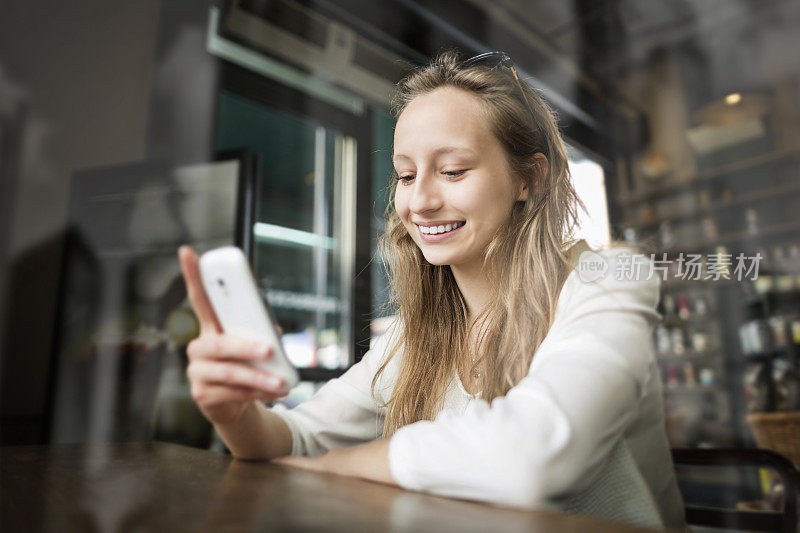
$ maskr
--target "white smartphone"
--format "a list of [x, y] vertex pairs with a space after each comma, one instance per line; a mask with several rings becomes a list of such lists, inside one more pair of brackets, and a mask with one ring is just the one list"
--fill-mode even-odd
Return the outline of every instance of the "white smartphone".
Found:
[[282, 392], [287, 392], [299, 383], [299, 375], [288, 359], [282, 346], [275, 327], [276, 321], [268, 304], [259, 291], [247, 259], [242, 250], [234, 246], [226, 246], [207, 251], [200, 257], [199, 264], [202, 282], [217, 317], [225, 333], [239, 337], [257, 340], [267, 343], [273, 348], [273, 356], [266, 361], [250, 363], [255, 366], [281, 377], [285, 382]]

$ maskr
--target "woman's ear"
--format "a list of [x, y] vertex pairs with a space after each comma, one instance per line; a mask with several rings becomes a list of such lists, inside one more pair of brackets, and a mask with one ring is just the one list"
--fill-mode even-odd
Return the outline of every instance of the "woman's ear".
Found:
[[541, 186], [545, 184], [546, 180], [549, 170], [549, 163], [547, 157], [543, 153], [539, 152], [533, 155], [533, 157], [536, 170], [536, 180], [537, 186]]
[[521, 179], [520, 178], [518, 185], [518, 193], [516, 199], [517, 202], [523, 202], [527, 201], [529, 188], [527, 182]]
[[[539, 152], [533, 155], [534, 165], [533, 164], [534, 172], [533, 180], [531, 180], [533, 187], [537, 188], [545, 184], [547, 174], [549, 170], [549, 163], [546, 156], [543, 153]], [[526, 201], [529, 195], [529, 185], [526, 181], [521, 181], [517, 198], [518, 201]]]

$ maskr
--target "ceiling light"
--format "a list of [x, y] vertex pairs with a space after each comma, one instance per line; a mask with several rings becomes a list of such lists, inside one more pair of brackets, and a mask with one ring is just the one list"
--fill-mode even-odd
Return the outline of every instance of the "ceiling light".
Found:
[[739, 103], [741, 101], [742, 97], [740, 93], [733, 93], [726, 95], [724, 99], [726, 104], [731, 105], [735, 105]]

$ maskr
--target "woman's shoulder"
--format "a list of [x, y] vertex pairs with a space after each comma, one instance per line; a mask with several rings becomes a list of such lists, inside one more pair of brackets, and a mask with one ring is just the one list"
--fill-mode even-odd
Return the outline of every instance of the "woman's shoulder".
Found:
[[591, 301], [598, 305], [625, 306], [632, 305], [654, 313], [659, 297], [661, 276], [660, 267], [655, 266], [650, 256], [642, 253], [631, 247], [619, 244], [599, 249], [591, 248], [582, 240], [570, 249], [570, 257], [572, 268], [567, 277], [559, 298], [558, 307], [573, 307]]
[[396, 346], [401, 352], [402, 346], [397, 346], [402, 340], [403, 322], [401, 318], [396, 315], [392, 315], [375, 320], [377, 326], [374, 331], [370, 343], [370, 348], [361, 360], [375, 369], [380, 368]]
[[562, 289], [551, 328], [538, 351], [533, 364], [541, 368], [557, 354], [560, 361], [564, 349], [583, 354], [593, 353], [607, 362], [615, 361], [618, 368], [624, 368], [642, 381], [650, 370], [652, 351], [649, 340], [651, 333], [649, 328], [660, 319], [656, 308], [659, 295], [659, 279], [652, 271], [650, 259], [628, 247], [614, 246], [603, 249], [586, 249], [581, 251]]

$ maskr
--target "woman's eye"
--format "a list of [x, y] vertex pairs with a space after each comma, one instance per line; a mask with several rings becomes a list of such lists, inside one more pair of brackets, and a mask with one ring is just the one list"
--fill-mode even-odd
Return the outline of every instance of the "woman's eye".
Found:
[[[408, 174], [404, 175], [395, 175], [395, 179], [400, 182], [407, 184], [414, 180], [416, 176], [415, 174]], [[457, 177], [463, 175], [467, 170], [455, 170], [453, 171], [442, 171], [441, 174], [450, 177]]]
[[457, 170], [453, 171], [443, 171], [442, 173], [445, 175], [452, 177], [456, 177], [461, 175], [465, 173], [467, 171], [465, 170]]

